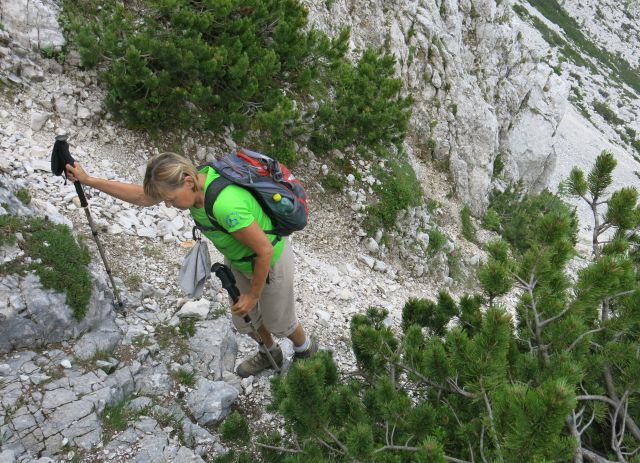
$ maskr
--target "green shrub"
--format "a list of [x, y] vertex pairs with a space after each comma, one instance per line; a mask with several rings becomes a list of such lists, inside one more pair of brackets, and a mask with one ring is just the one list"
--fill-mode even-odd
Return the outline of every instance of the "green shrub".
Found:
[[321, 183], [324, 188], [329, 191], [339, 192], [344, 188], [345, 184], [345, 179], [338, 175], [331, 172], [321, 178]]
[[246, 418], [237, 412], [233, 412], [226, 418], [220, 426], [219, 430], [223, 440], [230, 442], [232, 441], [241, 442], [249, 442], [251, 435]]
[[396, 219], [399, 212], [405, 208], [418, 206], [422, 201], [422, 189], [413, 169], [407, 160], [398, 160], [387, 161], [385, 169], [377, 168], [376, 177], [381, 182], [374, 187], [379, 199], [378, 202], [367, 207], [366, 214], [363, 224], [365, 230], [371, 234], [380, 229], [389, 229], [396, 225]]
[[[20, 232], [25, 240], [22, 245], [25, 255], [14, 260], [0, 265], [0, 275], [9, 273], [33, 270], [37, 273], [43, 286], [61, 293], [66, 293], [66, 302], [71, 308], [76, 319], [81, 320], [84, 316], [88, 308], [92, 290], [92, 281], [87, 267], [90, 261], [90, 256], [88, 250], [77, 243], [67, 226], [63, 225], [55, 225], [45, 219], [35, 218], [21, 218], [8, 215], [0, 216], [0, 243], [12, 241], [15, 233]], [[30, 258], [31, 262], [27, 263], [26, 257]]]
[[497, 232], [501, 231], [500, 230], [500, 217], [496, 211], [492, 208], [489, 208], [486, 213], [483, 220], [482, 225], [485, 229]]
[[410, 97], [401, 97], [402, 81], [395, 77], [395, 59], [390, 55], [385, 55], [373, 49], [366, 49], [355, 68], [344, 59], [336, 68], [334, 77], [335, 99], [326, 99], [319, 109], [310, 143], [312, 150], [321, 153], [333, 148], [341, 149], [351, 145], [365, 145], [373, 150], [380, 149], [384, 150], [388, 144], [400, 145], [405, 137], [413, 101]]
[[26, 188], [21, 188], [16, 192], [16, 196], [24, 205], [30, 204], [31, 200], [31, 196], [28, 189]]
[[238, 452], [234, 450], [230, 450], [230, 451], [222, 455], [216, 456], [211, 459], [211, 463], [256, 463], [254, 456], [247, 452]]
[[402, 311], [402, 328], [404, 332], [407, 332], [410, 326], [415, 324], [421, 327], [427, 327], [435, 334], [440, 336], [443, 335], [448, 322], [453, 316], [458, 315], [458, 309], [452, 298], [446, 291], [442, 290], [439, 294], [437, 303], [427, 299], [410, 298], [405, 304]]
[[403, 83], [395, 77], [394, 57], [367, 49], [355, 67], [345, 58], [350, 31], [344, 29], [332, 40], [321, 32], [307, 27], [307, 11], [299, 0], [254, 0], [248, 5], [238, 1], [216, 2], [193, 2], [189, 0], [151, 0], [144, 2], [144, 10], [112, 0], [65, 0], [64, 5], [68, 20], [69, 43], [76, 43], [84, 66], [104, 66], [102, 76], [108, 88], [106, 106], [130, 127], [144, 129], [186, 128], [204, 131], [233, 127], [236, 141], [272, 155], [287, 164], [298, 159], [294, 141], [309, 143], [314, 151], [321, 154], [331, 149], [354, 145], [366, 145], [372, 149], [389, 143], [399, 144], [404, 140], [412, 101], [399, 95]]
[[47, 59], [51, 59], [55, 57], [56, 52], [53, 46], [48, 46], [40, 49], [40, 53], [42, 57]]
[[533, 223], [542, 223], [550, 227], [565, 227], [571, 230], [561, 236], [570, 235], [575, 242], [577, 231], [577, 219], [574, 211], [557, 195], [545, 190], [538, 195], [530, 196], [524, 194], [521, 183], [512, 186], [503, 192], [491, 192], [490, 197], [491, 207], [499, 217], [502, 235], [514, 248], [521, 252], [529, 249], [533, 238], [540, 232], [534, 228]]
[[477, 238], [476, 237], [476, 230], [472, 220], [471, 211], [468, 206], [465, 205], [462, 209], [460, 215], [461, 215], [462, 229], [462, 234], [465, 239], [469, 241], [475, 242]]
[[493, 164], [493, 170], [492, 174], [494, 178], [500, 176], [504, 170], [505, 165], [504, 162], [502, 154], [499, 153], [496, 157]]
[[447, 241], [447, 235], [438, 229], [434, 228], [428, 231], [429, 241], [428, 250], [429, 254], [433, 255], [441, 250]]
[[435, 139], [431, 138], [430, 138], [426, 141], [425, 146], [425, 147], [429, 153], [433, 153], [437, 146], [437, 143]]

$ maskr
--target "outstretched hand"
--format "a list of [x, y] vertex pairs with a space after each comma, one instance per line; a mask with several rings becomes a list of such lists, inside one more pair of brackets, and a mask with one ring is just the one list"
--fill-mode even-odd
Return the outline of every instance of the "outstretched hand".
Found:
[[74, 182], [78, 181], [84, 184], [88, 180], [89, 176], [82, 167], [76, 160], [72, 166], [68, 164], [66, 166], [67, 177], [70, 181]]

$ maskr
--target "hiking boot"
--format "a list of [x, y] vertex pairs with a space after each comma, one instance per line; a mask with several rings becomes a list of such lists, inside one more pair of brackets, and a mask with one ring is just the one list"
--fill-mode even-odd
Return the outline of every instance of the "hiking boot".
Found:
[[314, 355], [318, 350], [318, 345], [314, 338], [310, 336], [310, 345], [308, 349], [302, 352], [294, 352], [293, 362], [306, 359], [307, 359]]
[[[240, 377], [244, 378], [255, 375], [269, 368], [273, 368], [271, 363], [266, 353], [259, 350], [256, 354], [243, 361], [238, 367], [236, 372]], [[279, 344], [274, 348], [270, 349], [270, 353], [278, 366], [281, 367], [283, 362], [283, 354]]]

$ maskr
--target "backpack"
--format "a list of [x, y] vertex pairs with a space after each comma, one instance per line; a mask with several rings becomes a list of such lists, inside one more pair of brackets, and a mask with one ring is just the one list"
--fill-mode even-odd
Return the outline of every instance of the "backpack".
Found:
[[[216, 220], [213, 214], [213, 206], [222, 189], [231, 184], [235, 184], [249, 190], [272, 221], [273, 230], [263, 230], [267, 234], [273, 234], [279, 237], [287, 236], [296, 231], [302, 230], [307, 225], [308, 213], [307, 196], [299, 180], [294, 177], [286, 166], [268, 156], [242, 148], [236, 152], [225, 155], [222, 159], [214, 161], [208, 165], [221, 175], [211, 182], [204, 193], [204, 207], [208, 218], [213, 225], [213, 229], [228, 233]], [[206, 231], [212, 230], [212, 228], [197, 224], [197, 228]]]

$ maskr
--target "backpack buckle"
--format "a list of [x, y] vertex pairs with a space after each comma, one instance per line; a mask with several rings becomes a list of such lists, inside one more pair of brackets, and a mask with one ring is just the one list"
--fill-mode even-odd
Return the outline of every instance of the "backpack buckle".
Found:
[[200, 241], [202, 238], [202, 233], [199, 226], [195, 225], [197, 226], [193, 226], [192, 231], [192, 236], [194, 241]]

